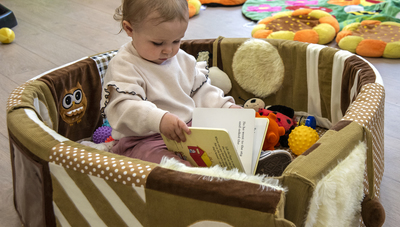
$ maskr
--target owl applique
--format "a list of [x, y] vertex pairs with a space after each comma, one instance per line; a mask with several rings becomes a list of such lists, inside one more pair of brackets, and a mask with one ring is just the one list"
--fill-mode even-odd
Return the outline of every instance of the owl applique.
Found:
[[77, 125], [81, 120], [85, 113], [87, 106], [87, 100], [84, 92], [83, 91], [81, 84], [78, 82], [75, 88], [73, 88], [69, 90], [65, 89], [62, 101], [60, 105], [60, 111], [59, 111], [61, 116], [64, 121], [72, 126], [76, 121]]

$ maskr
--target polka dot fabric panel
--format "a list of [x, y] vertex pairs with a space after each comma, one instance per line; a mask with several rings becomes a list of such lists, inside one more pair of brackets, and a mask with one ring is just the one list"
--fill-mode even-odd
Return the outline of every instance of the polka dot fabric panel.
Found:
[[84, 149], [63, 143], [61, 143], [54, 147], [53, 147], [49, 157], [49, 161], [60, 166], [85, 174], [95, 176], [115, 182], [139, 187], [141, 186], [145, 186], [148, 175], [157, 164], [136, 160], [126, 160], [126, 157], [120, 156], [111, 156], [107, 153], [91, 152]]
[[13, 90], [10, 95], [7, 101], [7, 108], [6, 106], [7, 111], [11, 110], [12, 108], [21, 104], [21, 97], [26, 87], [30, 82], [28, 82], [30, 81], [26, 82], [22, 85]]
[[[375, 196], [379, 197], [380, 193], [380, 185], [382, 180], [384, 169], [384, 114], [385, 92], [384, 87], [377, 83], [371, 83], [363, 86], [355, 101], [351, 104], [342, 120], [347, 120], [354, 121], [365, 127], [371, 131], [373, 137], [372, 139], [374, 167], [374, 184]], [[364, 179], [364, 190], [368, 195], [368, 185], [367, 176]]]

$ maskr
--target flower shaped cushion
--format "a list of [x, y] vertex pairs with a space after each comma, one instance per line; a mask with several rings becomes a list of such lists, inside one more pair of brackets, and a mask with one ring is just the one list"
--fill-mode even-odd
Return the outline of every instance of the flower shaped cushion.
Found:
[[340, 48], [362, 56], [369, 57], [399, 58], [400, 58], [400, 23], [394, 22], [383, 22], [375, 20], [365, 20], [360, 23], [355, 23], [345, 26], [338, 34], [336, 40]]
[[325, 44], [331, 42], [339, 31], [339, 23], [335, 18], [328, 13], [321, 10], [303, 9], [299, 9], [294, 11], [289, 11], [278, 13], [272, 16], [259, 21], [252, 31], [252, 37], [256, 38], [279, 39], [283, 39], [312, 43]]

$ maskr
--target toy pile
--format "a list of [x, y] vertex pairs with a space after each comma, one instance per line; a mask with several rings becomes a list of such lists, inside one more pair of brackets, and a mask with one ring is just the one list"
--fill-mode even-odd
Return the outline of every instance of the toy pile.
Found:
[[285, 149], [289, 148], [292, 153], [297, 156], [302, 154], [316, 142], [320, 137], [320, 136], [316, 129], [316, 119], [312, 116], [306, 116], [296, 117], [293, 109], [289, 107], [278, 105], [270, 106], [266, 107], [264, 102], [260, 99], [256, 98], [248, 99], [244, 104], [244, 108], [250, 108], [256, 110], [256, 117], [264, 117], [269, 118], [270, 122], [268, 128], [267, 134], [263, 146], [263, 151], [273, 150], [276, 148], [281, 148]]

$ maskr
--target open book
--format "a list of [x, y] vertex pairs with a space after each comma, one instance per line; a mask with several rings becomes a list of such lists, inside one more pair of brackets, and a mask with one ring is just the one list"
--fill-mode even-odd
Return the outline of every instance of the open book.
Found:
[[240, 171], [249, 174], [254, 175], [257, 168], [259, 158], [269, 122], [267, 118], [255, 118], [255, 111], [252, 109], [233, 109], [211, 108], [198, 108], [194, 110], [191, 130], [191, 134], [186, 136], [186, 142], [178, 143], [163, 136], [164, 142], [166, 143], [168, 150], [173, 151], [184, 159], [189, 161], [193, 166], [202, 166], [207, 167], [217, 165], [231, 169], [236, 168]]

